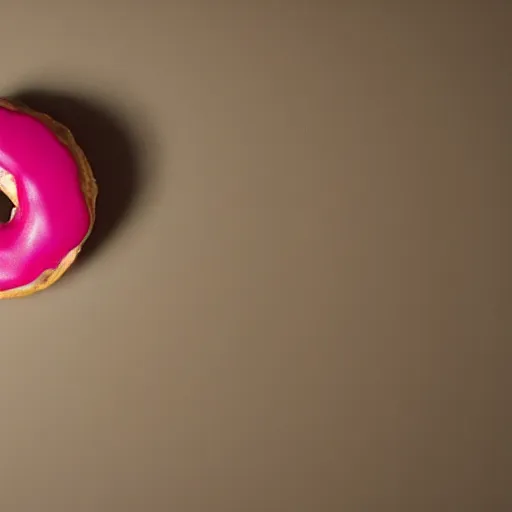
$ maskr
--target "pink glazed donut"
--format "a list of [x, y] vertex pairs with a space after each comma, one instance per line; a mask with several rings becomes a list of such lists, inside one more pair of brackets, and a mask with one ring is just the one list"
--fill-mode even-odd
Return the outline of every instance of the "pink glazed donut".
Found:
[[0, 98], [0, 190], [10, 199], [14, 206], [10, 221], [0, 225], [0, 299], [25, 296], [44, 289], [56, 282], [74, 261], [91, 232], [94, 223], [97, 188], [91, 169], [84, 155], [68, 129], [45, 114], [40, 113], [22, 105]]

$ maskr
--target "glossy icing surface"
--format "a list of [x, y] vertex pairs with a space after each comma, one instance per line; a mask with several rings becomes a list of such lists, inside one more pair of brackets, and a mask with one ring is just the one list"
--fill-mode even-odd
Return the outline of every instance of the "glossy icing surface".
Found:
[[30, 284], [46, 270], [55, 269], [66, 255], [80, 244], [87, 235], [92, 220], [81, 188], [78, 165], [69, 151], [43, 123], [27, 114], [0, 107], [0, 169], [10, 174], [15, 180], [18, 203], [14, 216], [8, 223], [0, 225], [0, 291], [9, 290]]

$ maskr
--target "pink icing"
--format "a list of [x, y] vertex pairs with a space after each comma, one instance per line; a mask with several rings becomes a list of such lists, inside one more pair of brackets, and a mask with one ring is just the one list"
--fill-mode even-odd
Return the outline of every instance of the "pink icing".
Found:
[[30, 284], [46, 270], [56, 268], [63, 258], [81, 243], [89, 230], [90, 216], [80, 185], [79, 169], [71, 153], [43, 123], [26, 114], [11, 111], [0, 107], [0, 167], [12, 175], [16, 182], [19, 205], [11, 221], [0, 226], [0, 292]]

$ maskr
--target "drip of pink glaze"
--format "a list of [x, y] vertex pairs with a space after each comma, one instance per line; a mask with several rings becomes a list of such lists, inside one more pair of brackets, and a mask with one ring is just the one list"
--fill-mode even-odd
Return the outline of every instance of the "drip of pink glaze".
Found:
[[0, 167], [12, 175], [16, 183], [19, 205], [12, 220], [0, 226], [0, 292], [31, 284], [46, 270], [55, 269], [66, 255], [81, 244], [88, 232], [91, 219], [80, 183], [79, 168], [70, 152], [42, 122], [26, 114], [0, 107]]

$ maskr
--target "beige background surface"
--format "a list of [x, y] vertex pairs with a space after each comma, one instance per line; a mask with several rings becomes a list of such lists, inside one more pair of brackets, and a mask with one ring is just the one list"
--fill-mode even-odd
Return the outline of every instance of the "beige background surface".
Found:
[[0, 509], [4, 512], [203, 512], [511, 511], [512, 503], [511, 343], [512, 339], [511, 6], [505, 1], [428, 2], [302, 1], [35, 1], [2, 2], [0, 92], [22, 97], [71, 124], [96, 169], [102, 192], [98, 230], [81, 264], [57, 286], [33, 298], [0, 303]]

